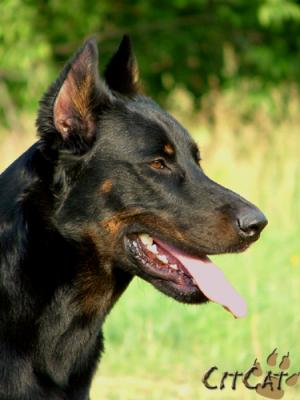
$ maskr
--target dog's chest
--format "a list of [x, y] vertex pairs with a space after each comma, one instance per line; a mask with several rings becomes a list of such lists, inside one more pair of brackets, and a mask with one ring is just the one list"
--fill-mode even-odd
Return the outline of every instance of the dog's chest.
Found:
[[68, 383], [70, 376], [85, 368], [94, 353], [98, 353], [102, 350], [101, 329], [101, 319], [90, 319], [78, 313], [77, 306], [73, 303], [72, 296], [61, 295], [59, 292], [50, 304], [45, 310], [39, 321], [39, 327], [37, 337], [37, 347], [35, 363], [37, 367], [42, 373], [46, 373], [55, 382], [60, 385], [64, 385]]

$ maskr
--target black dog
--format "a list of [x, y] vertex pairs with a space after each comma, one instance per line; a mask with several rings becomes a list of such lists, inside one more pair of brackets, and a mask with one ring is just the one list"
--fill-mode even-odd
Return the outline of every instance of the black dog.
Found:
[[101, 328], [105, 317], [136, 274], [166, 294], [181, 302], [198, 303], [215, 300], [238, 316], [244, 315], [245, 307], [239, 296], [206, 256], [210, 254], [242, 251], [258, 238], [267, 221], [257, 208], [236, 194], [211, 181], [199, 166], [200, 157], [197, 147], [181, 125], [149, 99], [137, 93], [137, 68], [128, 37], [124, 38], [106, 69], [104, 80], [99, 77], [97, 47], [90, 39], [65, 67], [56, 82], [51, 86], [42, 100], [37, 122], [40, 139], [1, 175], [0, 221], [1, 225], [0, 334], [0, 400], [78, 400], [88, 399], [91, 380], [103, 348]]

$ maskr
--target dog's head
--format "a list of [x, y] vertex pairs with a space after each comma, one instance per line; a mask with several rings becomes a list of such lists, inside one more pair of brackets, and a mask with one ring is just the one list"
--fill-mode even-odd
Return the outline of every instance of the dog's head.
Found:
[[237, 316], [244, 314], [244, 304], [222, 274], [208, 259], [207, 255], [242, 251], [259, 238], [260, 233], [267, 223], [266, 218], [256, 207], [235, 193], [219, 185], [208, 178], [201, 167], [199, 150], [187, 131], [171, 116], [150, 99], [138, 93], [138, 70], [129, 39], [124, 37], [116, 53], [108, 64], [103, 78], [99, 77], [97, 48], [94, 40], [89, 40], [75, 55], [43, 98], [37, 123], [41, 141], [41, 148], [45, 157], [55, 161], [54, 184], [56, 202], [53, 219], [62, 233], [78, 241], [88, 237], [93, 243], [99, 255], [99, 275], [103, 268], [112, 275], [120, 271], [139, 276], [166, 294], [180, 301], [190, 303], [200, 303], [211, 299], [230, 309]]

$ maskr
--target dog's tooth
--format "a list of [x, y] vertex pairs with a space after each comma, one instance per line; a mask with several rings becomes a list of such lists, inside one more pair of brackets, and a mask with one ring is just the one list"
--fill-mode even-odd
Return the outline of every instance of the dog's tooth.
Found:
[[154, 243], [153, 245], [147, 246], [148, 250], [152, 252], [154, 254], [158, 254], [157, 247]]
[[158, 255], [157, 257], [162, 263], [167, 264], [168, 264], [168, 260], [166, 256], [164, 255]]
[[192, 282], [196, 285], [197, 285], [197, 283], [194, 278], [192, 278]]
[[140, 234], [139, 237], [143, 244], [145, 244], [147, 246], [151, 246], [153, 242], [153, 238], [147, 234]]
[[178, 270], [178, 266], [175, 264], [170, 264], [170, 267], [175, 270]]

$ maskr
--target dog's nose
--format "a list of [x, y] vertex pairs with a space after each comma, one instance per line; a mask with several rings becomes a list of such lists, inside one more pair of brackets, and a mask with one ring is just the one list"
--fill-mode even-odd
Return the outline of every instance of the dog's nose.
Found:
[[264, 229], [268, 222], [264, 214], [260, 210], [256, 209], [248, 209], [240, 212], [237, 218], [237, 222], [239, 230], [240, 235], [244, 237], [244, 238], [253, 239], [257, 238], [261, 231]]

